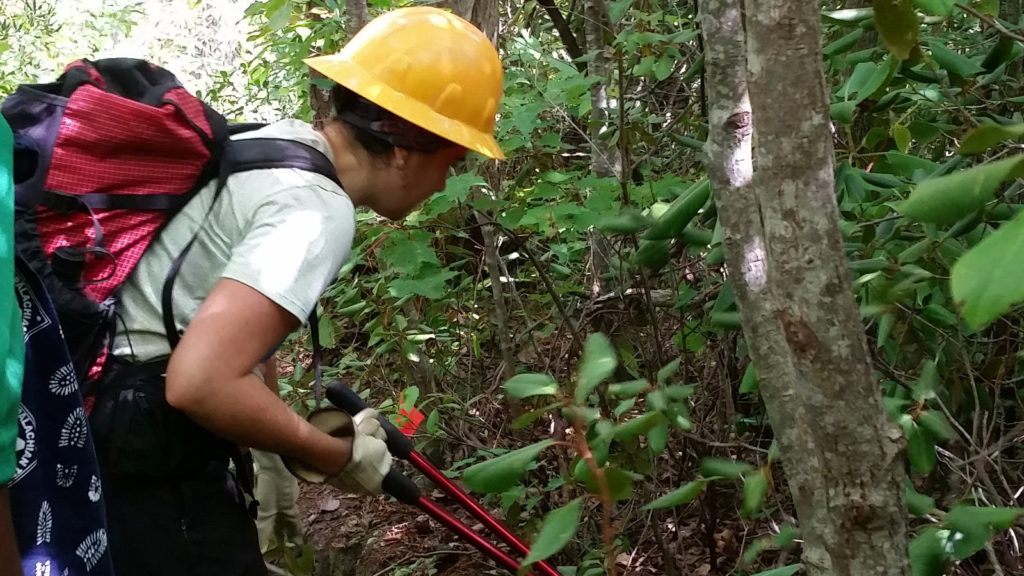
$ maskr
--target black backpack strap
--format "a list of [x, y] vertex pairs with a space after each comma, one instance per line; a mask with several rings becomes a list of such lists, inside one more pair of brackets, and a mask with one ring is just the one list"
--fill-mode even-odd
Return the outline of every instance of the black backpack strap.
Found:
[[323, 395], [321, 367], [322, 350], [319, 339], [319, 319], [316, 308], [316, 303], [313, 308], [310, 314], [309, 319], [313, 350], [314, 380], [314, 405], [315, 409], [320, 409]]
[[249, 138], [240, 140], [232, 140], [228, 148], [229, 174], [262, 169], [287, 168], [303, 170], [322, 175], [341, 187], [334, 165], [322, 152], [311, 146], [290, 140], [271, 138]]
[[[229, 141], [220, 164], [213, 199], [203, 221], [205, 223], [225, 186], [229, 175], [247, 171], [278, 168], [287, 168], [303, 170], [322, 175], [341, 186], [332, 161], [314, 147], [290, 140], [270, 138], [249, 138]], [[173, 287], [182, 265], [202, 229], [202, 224], [172, 263], [164, 282], [162, 293], [162, 308], [164, 325], [169, 344], [173, 350], [180, 341], [181, 334], [176, 327], [173, 314]], [[313, 353], [316, 403], [318, 407], [322, 397], [321, 370], [320, 366], [321, 354], [318, 330], [318, 316], [315, 307], [309, 318], [314, 349]], [[242, 125], [244, 129], [228, 129], [234, 133], [246, 131], [257, 125]]]

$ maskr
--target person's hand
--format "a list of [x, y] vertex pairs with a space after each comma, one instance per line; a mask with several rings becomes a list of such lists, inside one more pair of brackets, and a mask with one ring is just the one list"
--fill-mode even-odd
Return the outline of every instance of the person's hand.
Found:
[[286, 459], [285, 463], [290, 472], [299, 478], [314, 483], [327, 483], [347, 492], [371, 494], [380, 494], [382, 490], [381, 483], [390, 470], [392, 458], [383, 439], [385, 435], [378, 422], [376, 410], [370, 409], [363, 410], [353, 418], [343, 411], [333, 408], [325, 408], [312, 413], [308, 419], [313, 426], [332, 436], [340, 438], [351, 438], [351, 455], [348, 463], [338, 474], [330, 475], [297, 461]]
[[385, 442], [387, 441], [387, 436], [379, 421], [379, 412], [372, 408], [365, 408], [356, 414], [352, 419], [353, 424], [359, 431], [368, 436], [371, 436]]

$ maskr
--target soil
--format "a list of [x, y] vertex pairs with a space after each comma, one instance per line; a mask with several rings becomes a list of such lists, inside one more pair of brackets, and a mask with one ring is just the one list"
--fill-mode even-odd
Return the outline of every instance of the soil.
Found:
[[[374, 576], [464, 576], [488, 574], [508, 574], [480, 553], [414, 507], [383, 497], [378, 498], [343, 494], [329, 486], [303, 484], [301, 488], [299, 505], [306, 527], [307, 542], [317, 550], [314, 574]], [[456, 508], [442, 493], [435, 491], [431, 498], [454, 512]], [[480, 531], [481, 527], [463, 514], [458, 514], [463, 521]]]
[[[299, 507], [306, 526], [306, 543], [316, 549], [313, 576], [466, 576], [495, 575], [507, 576], [511, 574], [417, 509], [389, 498], [346, 495], [326, 485], [302, 484], [300, 493]], [[742, 545], [743, 527], [739, 522], [720, 524], [714, 537], [721, 564], [718, 570], [712, 570], [704, 544], [704, 532], [700, 522], [687, 522], [674, 527], [663, 537], [681, 551], [675, 559], [679, 574], [706, 576], [730, 573]], [[660, 552], [652, 545], [639, 547], [631, 554], [620, 555], [617, 563], [620, 576], [647, 576], [665, 573], [660, 567]], [[463, 512], [440, 490], [432, 490], [429, 496], [490, 540], [494, 541], [480, 524]]]

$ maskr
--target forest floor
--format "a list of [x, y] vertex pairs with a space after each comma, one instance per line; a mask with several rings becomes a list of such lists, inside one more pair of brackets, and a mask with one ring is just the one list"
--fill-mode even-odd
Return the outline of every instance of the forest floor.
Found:
[[[316, 550], [313, 574], [319, 576], [454, 576], [509, 575], [507, 571], [417, 509], [388, 498], [345, 495], [328, 486], [303, 484], [301, 488], [299, 506], [306, 529], [306, 543]], [[673, 537], [690, 542], [688, 546], [678, 546], [675, 560], [678, 573], [690, 576], [716, 576], [732, 573], [739, 551], [738, 535], [742, 530], [739, 524], [721, 523], [715, 536], [722, 570], [713, 570], [704, 544], [703, 529], [699, 522], [675, 527]], [[660, 553], [650, 545], [646, 550], [642, 547], [631, 554], [621, 554], [617, 562], [620, 576], [664, 574]], [[429, 493], [431, 499], [453, 512], [468, 525], [493, 541], [480, 524], [465, 514], [440, 489]]]

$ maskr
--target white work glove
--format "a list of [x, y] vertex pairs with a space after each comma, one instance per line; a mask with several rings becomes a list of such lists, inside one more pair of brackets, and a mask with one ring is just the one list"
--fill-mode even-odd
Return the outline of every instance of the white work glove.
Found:
[[352, 419], [353, 425], [362, 433], [368, 436], [371, 436], [385, 442], [387, 441], [387, 436], [379, 421], [379, 412], [372, 408], [366, 408], [355, 415]]
[[379, 494], [383, 491], [381, 483], [390, 470], [392, 459], [385, 442], [382, 438], [386, 437], [377, 419], [377, 411], [372, 409], [364, 409], [353, 418], [343, 411], [333, 408], [326, 408], [313, 412], [308, 419], [311, 424], [326, 433], [339, 438], [352, 437], [350, 462], [337, 474], [330, 476], [301, 462], [286, 459], [285, 463], [290, 472], [299, 478], [314, 483], [326, 483], [350, 493]]
[[277, 454], [253, 449], [252, 453], [255, 466], [255, 479], [254, 496], [259, 503], [256, 522], [261, 551], [266, 552], [276, 543], [282, 546], [292, 544], [301, 547], [303, 543], [303, 529], [297, 504], [299, 492], [296, 478], [286, 470], [281, 458]]

